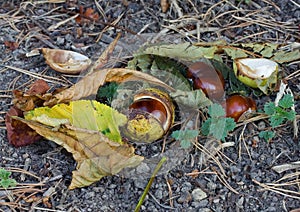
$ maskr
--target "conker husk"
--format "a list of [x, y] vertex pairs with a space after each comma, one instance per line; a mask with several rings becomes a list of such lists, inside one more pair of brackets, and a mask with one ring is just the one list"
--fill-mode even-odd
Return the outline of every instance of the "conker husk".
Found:
[[175, 108], [173, 104], [171, 99], [168, 94], [160, 90], [153, 88], [149, 88], [139, 92], [134, 96], [133, 103], [129, 106], [128, 117], [128, 121], [123, 130], [125, 137], [132, 141], [145, 143], [149, 143], [159, 139], [169, 130], [172, 125], [174, 121], [175, 113]]

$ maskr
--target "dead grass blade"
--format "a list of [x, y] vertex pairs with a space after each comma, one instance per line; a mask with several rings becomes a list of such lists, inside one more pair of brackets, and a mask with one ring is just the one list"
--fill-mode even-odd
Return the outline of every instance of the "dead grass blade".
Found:
[[71, 84], [67, 83], [65, 82], [67, 81], [58, 78], [45, 75], [42, 75], [37, 73], [31, 72], [27, 70], [11, 66], [7, 65], [5, 65], [3, 66], [9, 69], [17, 71], [23, 74], [25, 74], [37, 79], [42, 79], [46, 81], [46, 82], [50, 82], [56, 84], [58, 84], [64, 86], [68, 86]]
[[[265, 191], [265, 190], [277, 193], [278, 194], [288, 197], [296, 199], [300, 199], [300, 194], [299, 189], [300, 181], [299, 176], [300, 178], [300, 172], [297, 172], [291, 175], [285, 176], [281, 179], [274, 183], [261, 183], [254, 179], [251, 180], [263, 188], [261, 190]], [[285, 183], [276, 183], [282, 180], [291, 180], [289, 181]], [[294, 180], [292, 180], [289, 178], [297, 178]], [[298, 191], [295, 191], [295, 189], [298, 189]]]

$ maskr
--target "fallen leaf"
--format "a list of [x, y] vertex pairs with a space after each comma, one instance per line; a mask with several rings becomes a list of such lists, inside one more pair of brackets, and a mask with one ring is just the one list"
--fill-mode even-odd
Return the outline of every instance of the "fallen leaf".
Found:
[[300, 50], [298, 49], [295, 50], [290, 52], [282, 51], [280, 51], [276, 52], [272, 58], [271, 58], [272, 60], [277, 62], [281, 64], [282, 63], [292, 62], [293, 61], [300, 60]]
[[19, 90], [13, 90], [13, 94], [14, 98], [13, 98], [12, 102], [14, 106], [22, 111], [27, 111], [31, 110], [35, 108], [35, 105], [34, 100], [36, 99], [35, 96], [26, 96], [26, 95], [23, 91]]
[[37, 94], [41, 95], [46, 93], [50, 88], [50, 87], [47, 83], [47, 82], [42, 79], [38, 79], [40, 80], [36, 80], [32, 85], [31, 83], [29, 90], [26, 91], [26, 94], [29, 95], [37, 95]]
[[42, 138], [41, 137], [41, 136], [24, 123], [18, 120], [12, 118], [13, 116], [22, 117], [23, 117], [23, 112], [19, 109], [16, 107], [12, 106], [8, 112], [6, 114], [5, 121], [7, 132], [7, 136], [9, 143], [16, 147], [20, 147], [23, 146], [28, 145]]
[[197, 90], [190, 91], [186, 91], [176, 90], [175, 92], [171, 92], [170, 95], [179, 106], [179, 107], [195, 109], [203, 108], [208, 106], [212, 104], [211, 100], [208, 99], [205, 94], [201, 89], [197, 89]]
[[42, 52], [46, 61], [46, 62], [50, 67], [56, 71], [66, 74], [77, 74], [81, 72], [86, 70], [90, 65], [91, 64], [91, 60], [87, 57], [79, 53], [71, 51], [66, 50], [56, 49], [42, 48]]
[[145, 54], [143, 55], [139, 55], [135, 56], [132, 60], [128, 62], [128, 68], [136, 70], [140, 70], [145, 73], [149, 74], [157, 78], [172, 87], [181, 90], [187, 90], [185, 91], [191, 90], [191, 84], [185, 76], [188, 69], [186, 65], [168, 57], [163, 57], [156, 55]]
[[248, 56], [248, 54], [247, 54], [241, 49], [228, 47], [224, 47], [223, 49], [228, 56], [232, 58], [230, 59], [243, 58]]
[[28, 90], [25, 92], [18, 90], [13, 90], [13, 93], [14, 97], [12, 101], [15, 107], [23, 111], [28, 111], [33, 109], [36, 107], [42, 106], [43, 103], [45, 99], [41, 96], [44, 94], [50, 89], [49, 85], [43, 80], [41, 79], [36, 81], [30, 85]]
[[111, 69], [105, 69], [99, 70], [87, 75], [78, 82], [69, 88], [62, 91], [52, 96], [50, 96], [44, 104], [46, 106], [52, 106], [58, 103], [73, 101], [78, 100], [91, 95], [96, 95], [99, 87], [103, 85], [107, 82], [116, 82], [118, 83], [130, 81], [144, 81], [158, 85], [170, 91], [174, 91], [175, 90], [163, 82], [152, 76], [142, 72], [123, 68], [113, 68]]
[[76, 169], [73, 173], [72, 180], [69, 188], [72, 189], [87, 186], [99, 180], [104, 176], [116, 174], [126, 167], [134, 167], [140, 164], [143, 159], [143, 157], [134, 154], [134, 149], [131, 145], [117, 143], [110, 140], [105, 136], [101, 132], [97, 131], [79, 128], [66, 124], [62, 124], [57, 127], [48, 126], [35, 121], [16, 118], [29, 126], [42, 136], [53, 141], [59, 145], [63, 146], [66, 150], [72, 154], [77, 163]]
[[68, 104], [57, 104], [51, 108], [47, 107], [40, 107], [26, 113], [24, 119], [36, 121], [45, 125], [53, 127], [58, 127], [64, 124], [70, 124], [70, 125], [78, 128], [96, 131], [100, 132], [112, 141], [122, 143], [122, 139], [118, 127], [125, 124], [127, 120], [126, 116], [120, 113], [108, 106], [100, 103], [96, 101], [84, 100], [77, 101], [73, 101]]
[[86, 9], [82, 6], [80, 6], [79, 9], [79, 16], [75, 19], [76, 23], [83, 25], [83, 24], [87, 24], [92, 21], [95, 21], [99, 19], [99, 15], [98, 13], [93, 10], [95, 9], [90, 8], [86, 8]]
[[181, 60], [182, 61], [193, 61], [204, 57], [209, 59], [213, 58], [215, 53], [220, 49], [217, 45], [213, 46], [197, 46], [190, 43], [182, 43], [180, 44], [166, 44], [154, 46], [146, 47], [145, 49], [141, 49], [136, 55], [143, 54], [147, 54], [158, 55], [163, 57], [167, 57]]
[[8, 48], [13, 51], [14, 50], [16, 50], [19, 46], [20, 45], [16, 42], [10, 41], [4, 41], [4, 45]]

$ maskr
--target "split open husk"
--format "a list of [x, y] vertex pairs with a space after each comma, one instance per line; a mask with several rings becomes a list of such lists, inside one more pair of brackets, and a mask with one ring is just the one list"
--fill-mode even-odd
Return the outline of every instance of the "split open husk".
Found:
[[56, 71], [66, 74], [78, 74], [81, 72], [86, 70], [91, 64], [91, 60], [87, 57], [79, 53], [71, 51], [66, 50], [56, 49], [43, 48], [42, 51], [43, 54], [47, 64], [53, 69]]
[[174, 122], [175, 112], [175, 108], [173, 104], [171, 99], [168, 94], [160, 90], [153, 88], [149, 88], [141, 91], [137, 93], [134, 97], [133, 102], [129, 108], [128, 116], [128, 120], [127, 124], [123, 128], [124, 136], [130, 140], [137, 142], [144, 143], [150, 143], [161, 138], [170, 128]]
[[278, 67], [277, 63], [271, 60], [263, 58], [240, 58], [234, 60], [234, 67], [233, 65], [235, 75], [240, 81], [249, 86], [253, 88], [257, 88], [259, 89], [266, 94], [267, 94], [274, 89], [274, 88], [277, 83]]

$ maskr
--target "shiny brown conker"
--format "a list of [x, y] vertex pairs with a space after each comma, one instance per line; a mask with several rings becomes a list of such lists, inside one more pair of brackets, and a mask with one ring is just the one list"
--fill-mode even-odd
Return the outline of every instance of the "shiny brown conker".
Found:
[[247, 111], [252, 112], [250, 111], [255, 111], [257, 107], [255, 101], [251, 98], [236, 94], [231, 96], [226, 99], [225, 110], [226, 108], [226, 116], [232, 118], [237, 122], [241, 116], [242, 115]]
[[155, 117], [162, 123], [166, 122], [167, 117], [167, 112], [163, 104], [160, 102], [154, 99], [143, 99], [139, 100], [130, 105], [130, 109], [134, 109], [141, 110], [147, 112], [151, 114]]
[[191, 79], [193, 83], [193, 88], [196, 89], [201, 89], [205, 93], [207, 97], [216, 100], [221, 99], [224, 95], [225, 81], [223, 75], [217, 70], [210, 65], [209, 65], [204, 62], [196, 62], [192, 64], [188, 67], [187, 75], [186, 73], [187, 78]]

